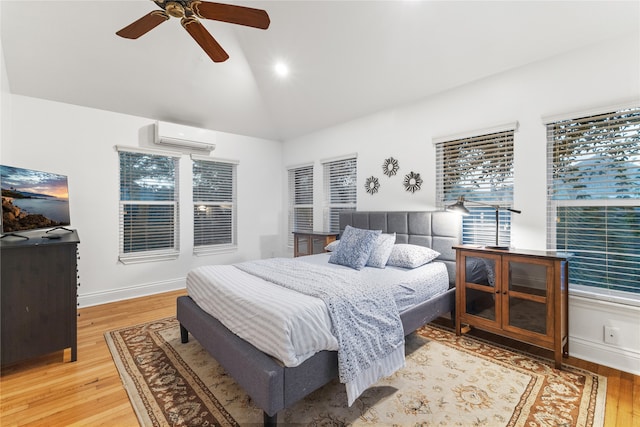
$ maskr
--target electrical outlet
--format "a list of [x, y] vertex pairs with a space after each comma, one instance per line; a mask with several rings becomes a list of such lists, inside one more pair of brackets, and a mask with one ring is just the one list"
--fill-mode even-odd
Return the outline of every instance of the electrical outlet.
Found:
[[610, 344], [618, 344], [619, 342], [619, 328], [604, 325], [604, 342]]

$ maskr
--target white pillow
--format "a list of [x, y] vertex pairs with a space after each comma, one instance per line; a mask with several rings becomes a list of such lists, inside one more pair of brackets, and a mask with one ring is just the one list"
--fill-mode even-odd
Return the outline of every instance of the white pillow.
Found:
[[390, 256], [395, 243], [396, 238], [396, 234], [394, 233], [392, 234], [380, 234], [366, 264], [367, 266], [379, 268], [383, 268], [385, 267]]
[[395, 244], [387, 261], [387, 265], [405, 268], [416, 268], [429, 262], [438, 257], [440, 253], [427, 247], [409, 244]]
[[331, 242], [324, 248], [324, 249], [329, 252], [332, 252], [336, 250], [340, 242], [339, 240], [335, 240]]

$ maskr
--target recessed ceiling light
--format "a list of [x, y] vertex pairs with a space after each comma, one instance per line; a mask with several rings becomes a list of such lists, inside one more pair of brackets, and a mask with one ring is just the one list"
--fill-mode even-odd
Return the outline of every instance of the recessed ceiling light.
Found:
[[284, 77], [288, 76], [289, 72], [289, 68], [286, 64], [282, 62], [277, 62], [274, 68], [277, 75], [284, 78]]

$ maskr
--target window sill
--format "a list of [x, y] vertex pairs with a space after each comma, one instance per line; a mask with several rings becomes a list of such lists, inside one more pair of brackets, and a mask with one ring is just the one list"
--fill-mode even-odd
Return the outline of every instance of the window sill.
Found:
[[569, 290], [569, 295], [574, 296], [592, 299], [619, 304], [637, 307], [640, 307], [640, 295], [626, 292], [576, 285], [570, 285]]
[[177, 259], [179, 256], [179, 252], [170, 252], [172, 253], [152, 254], [124, 255], [119, 255], [119, 262], [126, 264], [133, 264], [149, 262], [168, 261]]
[[194, 255], [199, 256], [215, 255], [216, 254], [229, 253], [237, 251], [237, 245], [219, 245], [214, 246], [206, 246], [198, 247], [194, 248], [193, 253]]

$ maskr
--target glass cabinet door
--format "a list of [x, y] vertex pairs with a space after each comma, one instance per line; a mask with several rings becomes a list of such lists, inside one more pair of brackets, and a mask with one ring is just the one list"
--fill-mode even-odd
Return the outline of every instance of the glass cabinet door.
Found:
[[326, 245], [326, 237], [313, 237], [312, 240], [312, 253], [315, 254], [323, 253], [324, 252], [324, 248]]
[[464, 256], [465, 270], [465, 294], [466, 313], [494, 321], [496, 320], [496, 274], [496, 259], [490, 258], [470, 256]]
[[549, 266], [544, 264], [525, 263], [512, 260], [508, 260], [508, 303], [506, 321], [508, 326], [547, 335], [547, 289]]
[[295, 236], [297, 244], [297, 255], [300, 256], [311, 255], [310, 248], [310, 241], [311, 237], [306, 234], [299, 234]]

